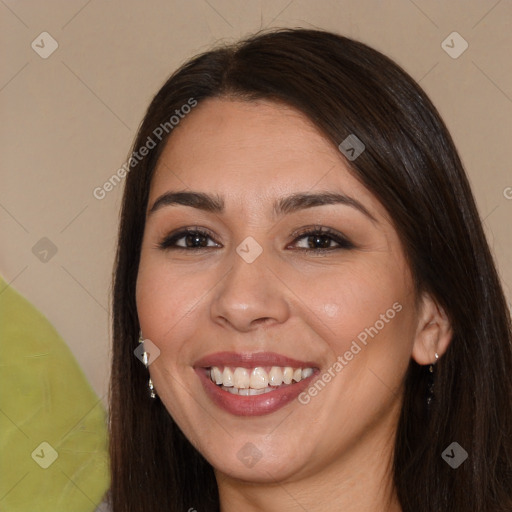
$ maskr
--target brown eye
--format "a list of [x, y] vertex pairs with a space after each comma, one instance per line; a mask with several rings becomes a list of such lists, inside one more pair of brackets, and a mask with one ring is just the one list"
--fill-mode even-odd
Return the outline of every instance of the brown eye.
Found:
[[[177, 249], [190, 250], [205, 249], [211, 247], [213, 245], [208, 245], [208, 238], [212, 239], [211, 235], [207, 232], [201, 229], [196, 228], [194, 229], [185, 229], [169, 235], [161, 241], [158, 245], [160, 249]], [[184, 243], [177, 243], [183, 239]], [[213, 247], [217, 247], [219, 245], [215, 243]]]
[[[343, 249], [351, 249], [355, 247], [352, 243], [339, 233], [329, 228], [321, 227], [316, 227], [313, 229], [309, 228], [309, 231], [304, 231], [295, 238], [294, 243], [295, 244], [300, 240], [304, 239], [307, 245], [306, 247], [299, 247], [299, 249], [308, 252], [322, 252]], [[333, 241], [338, 246], [332, 246]]]

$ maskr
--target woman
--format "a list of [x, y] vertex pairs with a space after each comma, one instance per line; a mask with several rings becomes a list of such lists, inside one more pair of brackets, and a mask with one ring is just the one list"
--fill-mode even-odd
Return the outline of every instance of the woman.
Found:
[[113, 356], [110, 419], [112, 484], [110, 498], [114, 511], [222, 510], [465, 511], [512, 511], [511, 335], [510, 316], [465, 173], [449, 133], [436, 110], [419, 86], [391, 60], [361, 43], [326, 32], [298, 29], [260, 34], [238, 44], [214, 50], [194, 58], [174, 73], [151, 102], [135, 142], [124, 194], [114, 284]]

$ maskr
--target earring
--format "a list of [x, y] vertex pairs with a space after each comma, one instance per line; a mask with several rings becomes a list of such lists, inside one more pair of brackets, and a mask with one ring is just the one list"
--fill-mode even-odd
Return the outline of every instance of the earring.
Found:
[[151, 377], [150, 379], [149, 377], [148, 386], [150, 392], [150, 396], [152, 399], [156, 398], [156, 395], [154, 391], [154, 388]]
[[[151, 378], [149, 378], [148, 385], [149, 390], [149, 394], [152, 399], [156, 398], [156, 395], [154, 390], [154, 386]], [[142, 354], [143, 360], [143, 362], [146, 368], [148, 367], [148, 353], [144, 351]], [[142, 331], [140, 329], [139, 336], [139, 343], [143, 343], [144, 339], [142, 335]]]
[[435, 356], [436, 361], [429, 365], [428, 371], [427, 390], [427, 396], [426, 403], [429, 408], [435, 397], [434, 394], [434, 381], [435, 365], [440, 357], [436, 351]]

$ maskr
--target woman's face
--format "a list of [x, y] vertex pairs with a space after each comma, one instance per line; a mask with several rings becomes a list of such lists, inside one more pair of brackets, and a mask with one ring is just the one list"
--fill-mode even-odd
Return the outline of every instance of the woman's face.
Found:
[[[380, 202], [350, 174], [342, 153], [324, 138], [308, 119], [293, 109], [270, 102], [246, 102], [212, 98], [198, 105], [175, 129], [164, 150], [152, 181], [137, 284], [137, 308], [143, 335], [158, 347], [160, 354], [149, 367], [156, 392], [183, 432], [219, 473], [250, 481], [294, 480], [328, 471], [350, 461], [352, 469], [389, 455], [399, 413], [403, 379], [411, 357], [418, 321], [411, 276], [396, 232]], [[208, 201], [184, 195], [159, 201], [162, 195], [178, 192], [208, 196]], [[207, 232], [171, 236], [187, 228]]]

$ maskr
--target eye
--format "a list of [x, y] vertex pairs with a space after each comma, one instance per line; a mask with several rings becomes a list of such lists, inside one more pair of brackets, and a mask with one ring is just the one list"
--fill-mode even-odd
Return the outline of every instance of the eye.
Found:
[[[300, 240], [304, 240], [306, 243], [306, 247], [300, 247], [298, 249], [307, 253], [314, 252], [324, 252], [343, 249], [352, 249], [356, 247], [345, 237], [336, 231], [326, 227], [318, 226], [311, 226], [294, 233], [293, 236], [295, 236], [294, 243]], [[332, 242], [334, 242], [339, 246], [331, 246]]]
[[[297, 243], [300, 240], [305, 239], [308, 247], [299, 247], [299, 250], [307, 253], [312, 252], [324, 252], [342, 249], [351, 249], [356, 247], [341, 234], [329, 228], [318, 226], [309, 226], [293, 233], [295, 238], [292, 245]], [[210, 232], [202, 228], [196, 227], [182, 229], [165, 237], [157, 246], [163, 250], [201, 250], [221, 246], [214, 241]], [[212, 240], [213, 244], [208, 246], [208, 239]], [[331, 246], [333, 241], [337, 246]]]
[[[204, 249], [212, 246], [208, 246], [207, 238], [212, 238], [209, 232], [201, 228], [196, 227], [194, 228], [189, 228], [183, 229], [175, 233], [172, 233], [163, 239], [157, 246], [161, 249], [174, 249], [193, 250]], [[214, 244], [213, 247], [219, 246], [218, 244]], [[183, 243], [177, 243], [182, 240], [183, 240]]]

